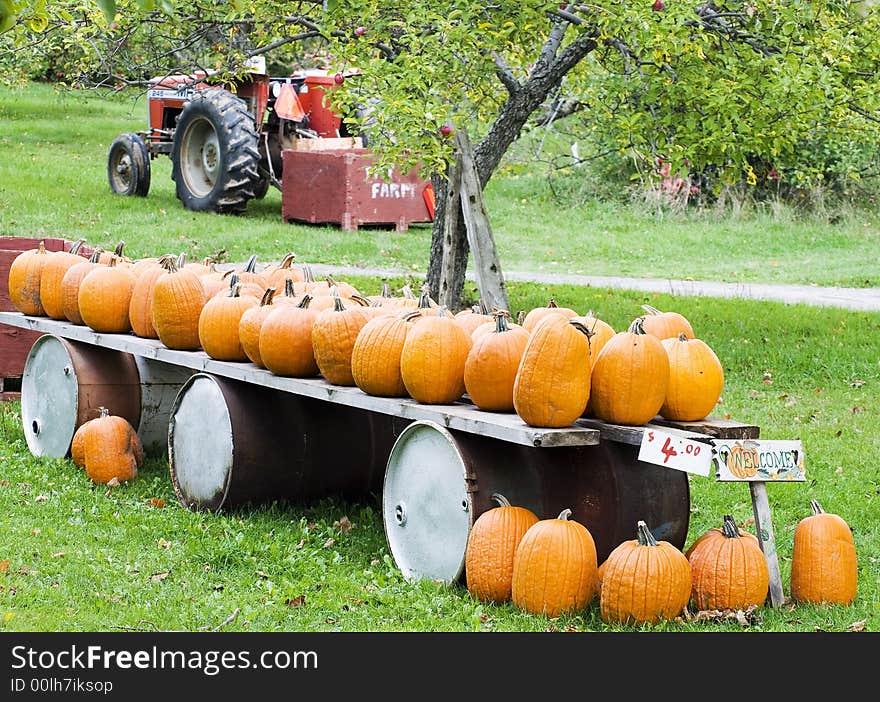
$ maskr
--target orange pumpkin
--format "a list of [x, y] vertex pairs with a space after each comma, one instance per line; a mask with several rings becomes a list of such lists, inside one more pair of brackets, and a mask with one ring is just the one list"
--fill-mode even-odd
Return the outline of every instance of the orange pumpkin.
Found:
[[203, 308], [207, 301], [201, 278], [192, 271], [182, 270], [173, 259], [166, 262], [166, 274], [158, 277], [153, 288], [152, 311], [152, 321], [159, 339], [168, 349], [183, 350], [196, 350], [200, 347], [199, 332], [199, 319]]
[[461, 311], [454, 316], [455, 321], [471, 336], [474, 330], [481, 325], [485, 323], [494, 322], [493, 316], [483, 311], [480, 305], [474, 305], [472, 308]]
[[644, 521], [639, 521], [637, 527], [637, 538], [619, 544], [609, 555], [605, 562], [600, 595], [600, 615], [603, 621], [610, 624], [656, 623], [663, 619], [670, 620], [680, 615], [690, 600], [692, 588], [690, 564], [682, 552], [666, 541], [657, 541]]
[[17, 310], [25, 315], [44, 316], [45, 312], [40, 297], [41, 278], [44, 268], [49, 261], [50, 256], [42, 241], [37, 248], [24, 251], [17, 255], [10, 266], [8, 277], [8, 285], [9, 299]]
[[83, 436], [84, 465], [87, 475], [93, 482], [104, 484], [115, 478], [119, 481], [135, 480], [144, 458], [141, 440], [129, 422], [122, 417], [110, 415], [106, 408], [101, 408], [101, 416], [87, 423]]
[[561, 315], [568, 319], [578, 316], [576, 311], [570, 308], [564, 307], [559, 307], [555, 299], [551, 298], [547, 306], [531, 309], [523, 318], [521, 325], [527, 332], [532, 333], [539, 322], [549, 315]]
[[516, 413], [528, 425], [538, 427], [561, 427], [570, 425], [584, 412], [591, 393], [590, 355], [588, 331], [580, 322], [561, 314], [548, 314], [535, 327], [524, 350], [514, 383], [513, 400]]
[[812, 515], [799, 520], [795, 530], [791, 567], [791, 596], [796, 602], [850, 604], [856, 599], [858, 582], [858, 567], [856, 550], [851, 528], [840, 515], [825, 512], [816, 500], [810, 500]]
[[351, 359], [352, 375], [356, 385], [363, 391], [370, 395], [386, 397], [406, 397], [408, 393], [401, 374], [401, 354], [408, 333], [414, 321], [422, 317], [417, 311], [404, 315], [387, 315], [371, 319], [360, 331], [353, 346]]
[[515, 551], [511, 587], [511, 599], [516, 606], [530, 613], [552, 617], [584, 609], [594, 597], [597, 587], [597, 554], [594, 540], [588, 529], [578, 522], [569, 519], [572, 510], [564, 509], [556, 519], [543, 519], [532, 525], [525, 533]]
[[97, 266], [84, 277], [79, 287], [79, 309], [84, 323], [96, 332], [109, 333], [128, 333], [131, 329], [129, 311], [132, 294], [137, 279], [129, 268], [117, 265], [118, 259], [113, 257], [107, 266]]
[[250, 361], [259, 367], [265, 367], [259, 352], [259, 338], [262, 325], [266, 318], [275, 308], [273, 304], [275, 288], [269, 286], [262, 297], [259, 304], [250, 307], [244, 311], [239, 322], [239, 337], [244, 353]]
[[61, 281], [61, 300], [64, 317], [73, 324], [84, 324], [79, 307], [79, 289], [83, 279], [96, 267], [103, 265], [98, 262], [103, 250], [97, 246], [89, 259], [75, 264], [66, 271]]
[[427, 314], [417, 320], [407, 335], [401, 353], [401, 376], [409, 395], [419, 402], [426, 404], [449, 404], [459, 400], [464, 393], [464, 368], [471, 346], [470, 336], [446, 314], [445, 307], [440, 307], [437, 315]]
[[721, 528], [706, 533], [689, 551], [686, 557], [690, 563], [692, 576], [692, 597], [697, 610], [712, 610], [744, 609], [752, 605], [761, 606], [767, 597], [769, 586], [769, 572], [765, 556], [754, 538], [742, 538], [732, 516], [725, 515]]
[[690, 339], [695, 338], [695, 333], [689, 321], [680, 313], [669, 311], [663, 312], [649, 305], [642, 305], [642, 309], [646, 312], [643, 324], [646, 333], [651, 334], [662, 340], [668, 338], [676, 338], [683, 333]]
[[333, 294], [334, 306], [320, 313], [315, 320], [312, 329], [312, 340], [315, 359], [321, 375], [332, 384], [352, 387], [355, 383], [352, 373], [352, 352], [358, 334], [371, 318], [365, 307], [357, 304], [349, 307], [344, 305], [338, 289], [334, 287]]
[[312, 342], [312, 329], [318, 313], [309, 306], [313, 298], [307, 292], [298, 305], [278, 305], [266, 318], [261, 326], [259, 348], [261, 358], [266, 368], [276, 375], [294, 377], [315, 377], [319, 372]]
[[629, 425], [642, 425], [654, 418], [665, 401], [669, 378], [669, 357], [658, 337], [644, 333], [641, 316], [635, 320], [626, 331], [618, 332], [607, 342], [598, 355], [592, 370], [591, 408], [594, 415], [600, 419], [610, 423]]
[[[689, 559], [692, 552], [704, 540], [708, 538], [714, 538], [721, 535], [722, 531], [720, 527], [713, 527], [704, 532], [698, 537], [694, 541], [685, 552], [685, 556]], [[756, 546], [760, 549], [760, 543], [757, 536], [741, 528], [738, 528], [738, 533], [739, 537], [752, 540]]]
[[61, 283], [65, 273], [71, 267], [86, 260], [78, 253], [86, 240], [81, 238], [74, 242], [68, 251], [58, 251], [49, 253], [40, 277], [40, 287], [39, 298], [44, 310], [44, 314], [52, 319], [64, 320], [63, 301]]
[[172, 258], [167, 256], [156, 259], [152, 264], [140, 266], [135, 285], [133, 289], [129, 309], [129, 319], [132, 331], [137, 336], [143, 338], [157, 339], [158, 335], [153, 324], [152, 307], [154, 286], [159, 277], [165, 274], [166, 270], [162, 265]]
[[716, 354], [704, 341], [688, 337], [683, 333], [676, 338], [668, 338], [661, 341], [668, 354], [670, 371], [666, 397], [659, 413], [666, 419], [682, 421], [696, 421], [707, 417], [718, 402], [724, 383], [724, 370]]
[[234, 361], [244, 361], [248, 360], [242, 346], [239, 334], [239, 327], [242, 316], [246, 310], [259, 304], [258, 300], [253, 296], [240, 294], [241, 284], [236, 283], [227, 296], [213, 298], [207, 301], [200, 314], [198, 328], [200, 345], [207, 355], [217, 360]]
[[511, 600], [514, 555], [523, 536], [539, 519], [531, 510], [520, 506], [514, 506], [502, 495], [495, 493], [489, 498], [499, 505], [482, 513], [476, 520], [471, 528], [466, 546], [465, 563], [466, 586], [472, 596], [483, 601], [501, 603]]
[[505, 311], [497, 311], [495, 315], [495, 332], [484, 335], [474, 341], [465, 363], [464, 374], [465, 388], [471, 400], [479, 409], [487, 411], [509, 412], [514, 410], [514, 387], [518, 370], [530, 338], [529, 333], [520, 327], [511, 329], [508, 320], [509, 314]]

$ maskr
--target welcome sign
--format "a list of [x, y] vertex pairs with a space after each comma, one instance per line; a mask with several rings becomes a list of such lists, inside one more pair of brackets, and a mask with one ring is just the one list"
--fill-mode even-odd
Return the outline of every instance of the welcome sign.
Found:
[[714, 439], [713, 444], [715, 448], [714, 459], [717, 481], [748, 481], [771, 482], [805, 481], [805, 466], [802, 446], [800, 440], [754, 440], [750, 439], [726, 440]]

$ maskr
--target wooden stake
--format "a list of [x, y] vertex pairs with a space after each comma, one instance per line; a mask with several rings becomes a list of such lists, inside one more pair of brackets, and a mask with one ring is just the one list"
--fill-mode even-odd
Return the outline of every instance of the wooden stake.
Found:
[[776, 548], [770, 509], [766, 488], [766, 483], [762, 481], [750, 481], [749, 485], [751, 496], [756, 530], [760, 545], [767, 562], [769, 573], [769, 594], [772, 607], [780, 607], [784, 602], [784, 596]]

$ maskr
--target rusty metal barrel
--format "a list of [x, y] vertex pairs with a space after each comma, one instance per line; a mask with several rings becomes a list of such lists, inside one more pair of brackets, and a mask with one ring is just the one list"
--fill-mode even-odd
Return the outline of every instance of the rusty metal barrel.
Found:
[[85, 422], [99, 416], [99, 407], [106, 407], [112, 414], [124, 417], [136, 428], [147, 453], [161, 455], [167, 448], [167, 424], [172, 404], [181, 385], [192, 371], [130, 354], [63, 338], [46, 333], [35, 341], [27, 357], [22, 377], [21, 400], [23, 429], [29, 449], [34, 456], [61, 457], [67, 456], [75, 430]]
[[638, 447], [606, 440], [596, 445], [541, 448], [526, 446], [465, 432], [451, 431], [431, 421], [415, 421], [403, 430], [389, 454], [382, 496], [383, 523], [389, 548], [398, 567], [408, 580], [427, 579], [451, 583], [463, 579], [466, 547], [472, 525], [483, 512], [498, 505], [491, 502], [492, 493], [502, 493], [513, 505], [528, 507], [541, 519], [556, 517], [566, 508], [573, 510], [570, 518], [586, 525], [594, 539], [600, 564], [620, 542], [634, 538], [637, 522], [644, 519], [656, 537], [682, 548], [686, 539], [690, 512], [688, 474], [638, 461]]
[[181, 504], [192, 510], [214, 511], [274, 501], [303, 501], [332, 496], [351, 498], [365, 496], [380, 491], [388, 457], [396, 438], [409, 421], [400, 418], [336, 404], [205, 373], [196, 373], [183, 385], [176, 399], [169, 422], [168, 447], [172, 484]]

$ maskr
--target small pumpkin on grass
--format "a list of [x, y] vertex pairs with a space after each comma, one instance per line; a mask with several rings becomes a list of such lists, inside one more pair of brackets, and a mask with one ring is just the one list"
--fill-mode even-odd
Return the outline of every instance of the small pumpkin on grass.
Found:
[[480, 600], [499, 603], [511, 600], [514, 555], [524, 534], [540, 519], [531, 510], [520, 506], [514, 506], [501, 494], [495, 493], [489, 498], [498, 505], [482, 513], [474, 523], [468, 537], [465, 559], [465, 572], [467, 588], [471, 595]]
[[85, 429], [82, 438], [84, 467], [89, 478], [95, 483], [106, 484], [115, 478], [118, 482], [134, 480], [144, 459], [143, 447], [140, 438], [129, 422], [122, 417], [111, 415], [108, 409], [102, 407], [100, 416], [84, 424]]
[[670, 620], [679, 615], [687, 605], [691, 597], [692, 585], [690, 564], [682, 552], [666, 541], [657, 541], [644, 522], [640, 520], [637, 525], [637, 538], [620, 543], [609, 555], [605, 562], [600, 597], [600, 614], [603, 621], [610, 624], [656, 623], [663, 619]]
[[689, 552], [687, 558], [691, 566], [692, 580], [692, 597], [697, 610], [711, 610], [744, 609], [752, 605], [761, 606], [766, 599], [769, 587], [769, 572], [766, 559], [755, 538], [742, 537], [732, 515], [724, 515], [721, 529], [708, 532]]
[[847, 522], [839, 515], [825, 512], [817, 500], [810, 500], [812, 514], [800, 520], [795, 530], [791, 567], [791, 599], [800, 602], [850, 605], [857, 596], [858, 567], [856, 551], [852, 532]]
[[569, 519], [572, 510], [564, 509], [557, 518], [540, 520], [531, 526], [522, 537], [514, 555], [511, 589], [511, 599], [516, 606], [531, 613], [553, 617], [566, 612], [574, 612], [585, 608], [594, 596], [597, 588], [597, 552], [592, 535], [583, 524]]

